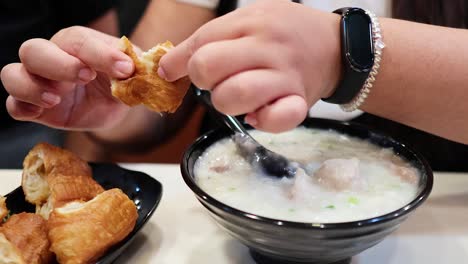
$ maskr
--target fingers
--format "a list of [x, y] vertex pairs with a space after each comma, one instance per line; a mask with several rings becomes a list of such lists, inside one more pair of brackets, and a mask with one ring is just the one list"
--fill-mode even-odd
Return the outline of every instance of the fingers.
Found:
[[114, 78], [127, 78], [133, 73], [134, 65], [131, 59], [117, 48], [117, 39], [87, 28], [79, 27], [70, 27], [57, 33], [51, 40], [55, 45], [70, 55], [75, 57], [93, 69], [97, 71], [103, 72]]
[[307, 117], [308, 107], [306, 102], [303, 97], [295, 95], [292, 95], [283, 97], [269, 105], [264, 106], [256, 112], [246, 115], [245, 121], [257, 129], [269, 132], [276, 133], [283, 132], [294, 128], [302, 122]]
[[96, 72], [84, 64], [77, 58], [68, 54], [53, 43], [44, 39], [34, 39], [24, 42], [19, 51], [20, 58], [25, 67], [29, 72], [50, 80], [76, 82], [86, 83], [96, 78]]
[[16, 100], [35, 105], [39, 107], [50, 108], [60, 103], [61, 99], [56, 90], [51, 86], [51, 82], [33, 75], [28, 72], [22, 64], [18, 63], [10, 64], [4, 67], [1, 72], [1, 78], [6, 91]]
[[206, 44], [212, 42], [237, 38], [242, 37], [243, 34], [242, 29], [246, 22], [235, 15], [241, 11], [237, 10], [209, 22], [199, 29], [187, 39], [172, 49], [164, 56], [160, 59], [158, 74], [163, 78], [169, 81], [174, 81], [188, 74], [188, 62], [193, 54], [201, 47]]
[[282, 72], [270, 69], [256, 69], [236, 74], [216, 86], [212, 92], [211, 97], [214, 106], [221, 112], [232, 115], [239, 115], [247, 113], [246, 122], [258, 129], [275, 133], [285, 131], [294, 128], [304, 120], [308, 112], [308, 108], [299, 79], [294, 77], [292, 73]]
[[24, 121], [31, 121], [39, 117], [42, 113], [44, 109], [38, 106], [28, 103], [19, 101], [15, 99], [11, 96], [9, 96], [6, 101], [6, 105], [8, 112], [14, 119]]
[[264, 45], [259, 44], [259, 40], [251, 37], [246, 37], [233, 40], [229, 40], [210, 43], [205, 45], [199, 49], [197, 51], [188, 62], [188, 72], [191, 78], [192, 82], [202, 89], [212, 89], [219, 83], [223, 81], [230, 76], [239, 72], [260, 68], [274, 68], [282, 63], [281, 58], [277, 53], [281, 53], [280, 46], [274, 46], [267, 43]]
[[298, 85], [289, 75], [280, 72], [276, 70], [262, 69], [257, 69], [239, 73], [234, 75], [218, 85], [212, 92], [211, 96], [213, 104], [218, 110], [224, 113], [232, 115], [239, 115], [254, 112], [263, 106], [283, 97], [299, 92]]

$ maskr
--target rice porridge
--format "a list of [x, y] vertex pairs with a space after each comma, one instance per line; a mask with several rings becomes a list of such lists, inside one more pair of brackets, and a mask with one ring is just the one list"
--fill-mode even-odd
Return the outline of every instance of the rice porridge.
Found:
[[251, 135], [266, 147], [306, 166], [307, 173], [299, 168], [294, 178], [276, 178], [265, 176], [253, 167], [238, 154], [235, 143], [229, 138], [223, 139], [209, 147], [195, 163], [195, 179], [200, 188], [216, 199], [234, 208], [261, 216], [288, 221], [318, 223], [332, 223], [362, 220], [385, 214], [401, 208], [415, 198], [418, 190], [419, 171], [398, 156], [390, 149], [385, 149], [363, 140], [328, 130], [313, 129], [300, 127], [285, 133], [273, 134], [252, 130]]

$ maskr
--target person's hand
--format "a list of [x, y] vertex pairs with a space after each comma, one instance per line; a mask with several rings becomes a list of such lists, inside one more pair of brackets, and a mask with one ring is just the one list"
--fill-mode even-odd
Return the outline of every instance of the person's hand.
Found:
[[340, 77], [341, 68], [339, 22], [339, 16], [329, 13], [320, 12], [289, 1], [275, 0], [277, 1], [265, 0], [236, 11], [207, 23], [185, 41], [166, 54], [160, 62], [159, 76], [171, 81], [188, 74], [194, 84], [203, 89], [211, 90], [213, 104], [219, 111], [232, 115], [247, 114], [246, 121], [255, 127], [266, 131], [279, 132], [293, 128], [306, 117], [309, 107], [318, 100], [331, 94]]
[[120, 78], [125, 78], [132, 74], [134, 67], [132, 60], [117, 48], [117, 38], [83, 27], [72, 27], [60, 31], [49, 40], [35, 39], [24, 42], [19, 51], [21, 62], [7, 65], [1, 70], [1, 79], [9, 95], [6, 104], [9, 114], [17, 120], [32, 121], [58, 128], [95, 130], [109, 128], [123, 119], [130, 108], [115, 100], [111, 94], [109, 77]]

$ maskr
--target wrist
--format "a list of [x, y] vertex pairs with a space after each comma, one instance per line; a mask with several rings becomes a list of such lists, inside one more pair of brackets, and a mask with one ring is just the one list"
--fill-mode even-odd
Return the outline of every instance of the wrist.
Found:
[[125, 138], [124, 136], [120, 137], [110, 137], [107, 132], [99, 131], [85, 131], [84, 133], [88, 139], [92, 142], [98, 147], [105, 151], [113, 153], [117, 152], [121, 152], [142, 153], [148, 151], [152, 146], [151, 141], [146, 139], [149, 137], [129, 137]]
[[154, 145], [153, 143], [158, 136], [158, 130], [161, 129], [162, 123], [159, 121], [163, 118], [159, 114], [149, 111], [144, 107], [138, 106], [132, 108], [122, 120], [112, 126], [83, 132], [87, 137], [97, 145], [108, 150], [119, 151], [143, 152]]
[[340, 104], [343, 111], [352, 111], [358, 108], [362, 104], [369, 93], [378, 72], [380, 65], [380, 59], [384, 45], [381, 39], [380, 26], [375, 15], [368, 11], [363, 10], [359, 8], [342, 8], [333, 12], [341, 15], [340, 28], [341, 42], [342, 76], [340, 81], [331, 95], [322, 98], [325, 102]]
[[331, 71], [328, 78], [329, 82], [325, 85], [322, 93], [320, 98], [327, 98], [331, 96], [335, 91], [342, 79], [344, 69], [343, 65], [342, 56], [340, 22], [341, 24], [341, 16], [334, 14], [330, 14], [331, 19], [330, 20], [332, 25], [331, 29], [332, 39], [329, 52], [329, 60], [331, 63]]

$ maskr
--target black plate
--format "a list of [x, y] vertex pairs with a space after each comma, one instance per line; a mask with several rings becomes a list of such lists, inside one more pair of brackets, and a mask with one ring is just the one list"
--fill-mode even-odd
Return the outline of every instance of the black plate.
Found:
[[[104, 189], [119, 188], [133, 200], [138, 210], [138, 217], [134, 229], [125, 239], [108, 250], [105, 255], [96, 262], [98, 264], [110, 264], [119, 256], [135, 237], [136, 233], [143, 227], [153, 214], [161, 199], [163, 190], [161, 183], [144, 173], [125, 169], [113, 164], [90, 164], [92, 168], [94, 178]], [[23, 192], [20, 186], [6, 196], [6, 201], [8, 208], [13, 214], [23, 212], [35, 212], [35, 207], [25, 201]]]

